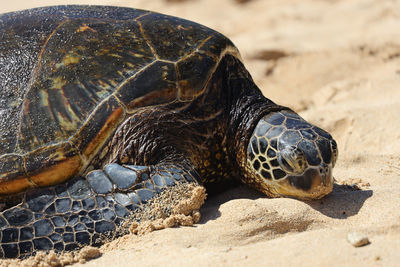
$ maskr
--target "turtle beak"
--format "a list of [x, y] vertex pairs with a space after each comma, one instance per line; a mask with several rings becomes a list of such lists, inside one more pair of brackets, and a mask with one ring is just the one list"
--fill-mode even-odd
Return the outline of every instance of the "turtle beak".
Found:
[[293, 175], [281, 180], [277, 184], [276, 190], [278, 194], [282, 196], [293, 197], [301, 199], [319, 199], [323, 197], [331, 192], [333, 188], [333, 184], [332, 167], [330, 163], [330, 166], [323, 164], [322, 166], [316, 167], [311, 167], [305, 170], [303, 174], [299, 175]]

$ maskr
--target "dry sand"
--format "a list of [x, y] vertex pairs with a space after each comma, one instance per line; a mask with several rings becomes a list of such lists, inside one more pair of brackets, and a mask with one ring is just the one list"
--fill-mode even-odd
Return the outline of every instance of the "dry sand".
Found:
[[[253, 0], [248, 1], [222, 0], [198, 0], [176, 1], [158, 0], [94, 1], [68, 1], [68, 3], [90, 3], [127, 6], [153, 10], [190, 19], [218, 30], [233, 40], [241, 52], [245, 63], [265, 95], [279, 103], [292, 107], [308, 120], [329, 130], [339, 143], [339, 159], [333, 173], [339, 185], [335, 186], [333, 193], [321, 200], [307, 202], [290, 199], [270, 199], [244, 186], [233, 189], [208, 200], [201, 210], [202, 218], [196, 226], [164, 229], [141, 236], [131, 235], [119, 239], [101, 248], [102, 256], [85, 264], [86, 266], [267, 266], [400, 266], [400, 4], [398, 0]], [[35, 1], [15, 0], [1, 3], [0, 13], [37, 6], [67, 3], [67, 1]], [[350, 232], [359, 232], [368, 235], [370, 244], [356, 249], [346, 240]]]

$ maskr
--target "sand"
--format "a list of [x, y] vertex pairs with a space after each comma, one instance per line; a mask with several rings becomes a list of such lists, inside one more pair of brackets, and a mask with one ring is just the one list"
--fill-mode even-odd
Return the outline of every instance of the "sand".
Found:
[[[339, 158], [333, 174], [338, 183], [331, 194], [319, 201], [302, 201], [291, 199], [270, 199], [244, 186], [238, 187], [208, 199], [202, 208], [200, 221], [195, 226], [170, 228], [141, 235], [127, 235], [100, 248], [101, 257], [87, 262], [81, 266], [265, 266], [398, 266], [400, 262], [400, 36], [400, 1], [378, 0], [255, 0], [245, 1], [223, 0], [189, 0], [185, 1], [147, 0], [111, 1], [95, 0], [91, 3], [127, 6], [153, 10], [190, 19], [218, 30], [233, 40], [241, 52], [245, 64], [266, 96], [281, 104], [290, 106], [308, 120], [330, 131], [339, 144]], [[15, 0], [1, 5], [0, 12], [45, 5], [65, 3], [67, 1], [30, 1]], [[346, 238], [354, 231], [366, 235], [371, 243], [361, 247], [353, 247]], [[90, 1], [68, 1], [68, 3], [90, 3]]]

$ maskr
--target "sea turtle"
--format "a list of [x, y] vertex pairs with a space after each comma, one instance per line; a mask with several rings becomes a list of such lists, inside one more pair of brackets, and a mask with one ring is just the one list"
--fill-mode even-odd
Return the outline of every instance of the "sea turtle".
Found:
[[163, 191], [183, 183], [201, 184], [210, 190], [223, 188], [236, 179], [272, 197], [285, 196], [306, 199], [318, 199], [329, 193], [333, 185], [332, 170], [337, 157], [337, 145], [329, 133], [307, 122], [289, 108], [278, 105], [263, 96], [242, 63], [238, 50], [231, 41], [219, 33], [201, 25], [179, 18], [137, 9], [103, 6], [55, 6], [2, 14], [0, 19], [0, 191], [3, 207], [0, 216], [0, 257], [22, 257], [40, 250], [70, 250], [83, 245], [100, 243], [102, 235], [114, 231], [130, 215], [140, 212], [145, 204]]

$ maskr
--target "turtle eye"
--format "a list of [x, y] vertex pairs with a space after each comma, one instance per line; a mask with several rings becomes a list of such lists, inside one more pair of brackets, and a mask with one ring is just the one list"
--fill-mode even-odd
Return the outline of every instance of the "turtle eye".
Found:
[[332, 167], [334, 167], [338, 156], [338, 150], [336, 141], [333, 139], [331, 139], [330, 144], [331, 145], [332, 157], [331, 161], [332, 163]]
[[307, 167], [306, 161], [307, 163], [306, 158], [304, 154], [301, 150], [296, 147], [290, 146], [292, 147], [287, 147], [283, 149], [278, 152], [278, 161], [282, 169], [289, 173], [296, 174], [302, 174]]
[[278, 161], [280, 164], [281, 168], [285, 171], [289, 173], [293, 173], [294, 171], [292, 167], [286, 160], [285, 158], [284, 158], [280, 155], [278, 155]]

